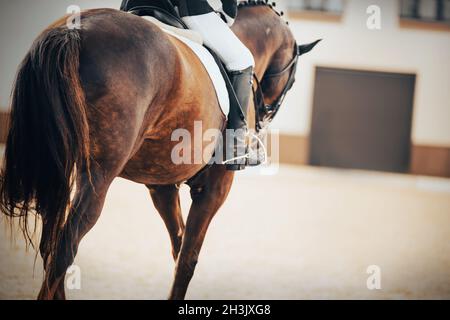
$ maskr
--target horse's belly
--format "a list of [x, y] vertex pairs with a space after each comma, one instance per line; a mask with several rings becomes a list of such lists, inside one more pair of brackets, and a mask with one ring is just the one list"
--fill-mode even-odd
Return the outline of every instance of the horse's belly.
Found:
[[[178, 164], [172, 161], [172, 142], [164, 148], [164, 145], [151, 140], [146, 140], [144, 142], [139, 150], [128, 162], [120, 175], [120, 177], [139, 183], [145, 184], [156, 185], [175, 184], [183, 182], [194, 176], [196, 172], [200, 171], [204, 164], [189, 163], [185, 164]], [[160, 145], [156, 148], [156, 144]]]
[[[213, 153], [214, 147], [211, 143], [202, 143], [199, 145], [193, 142], [189, 145], [184, 141], [156, 141], [150, 140], [145, 140], [138, 152], [129, 160], [120, 175], [120, 177], [139, 183], [150, 185], [159, 185], [176, 184], [184, 182], [190, 179], [197, 173], [207, 164]], [[186, 157], [187, 152], [191, 152], [190, 156]], [[183, 150], [180, 158], [180, 150]]]

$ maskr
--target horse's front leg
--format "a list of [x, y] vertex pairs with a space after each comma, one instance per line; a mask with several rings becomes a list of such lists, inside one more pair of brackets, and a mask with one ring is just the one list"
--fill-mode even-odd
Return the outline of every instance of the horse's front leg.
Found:
[[163, 185], [159, 186], [155, 185], [147, 185], [154, 204], [156, 208], [163, 220], [169, 233], [172, 245], [172, 254], [176, 262], [180, 250], [185, 227], [181, 212], [179, 193], [179, 188], [175, 185]]
[[191, 188], [192, 205], [188, 216], [180, 253], [176, 264], [175, 277], [170, 294], [169, 299], [176, 300], [184, 299], [190, 281], [194, 273], [198, 258], [209, 224], [216, 213], [224, 202], [228, 194], [232, 184], [234, 174], [230, 171], [226, 171], [224, 166], [220, 165], [215, 165], [210, 168], [188, 183]]

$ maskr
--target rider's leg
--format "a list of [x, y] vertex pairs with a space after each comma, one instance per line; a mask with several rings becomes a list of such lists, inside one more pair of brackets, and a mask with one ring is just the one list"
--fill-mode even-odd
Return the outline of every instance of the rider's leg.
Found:
[[228, 71], [241, 71], [254, 66], [254, 61], [252, 53], [248, 49], [232, 31], [224, 21], [214, 12], [208, 12], [210, 13], [196, 15], [184, 16], [182, 19], [190, 29], [194, 30], [200, 33], [203, 37], [205, 45], [216, 51], [216, 52], [224, 63]]
[[253, 76], [253, 67], [251, 66], [246, 69], [241, 71], [231, 71], [230, 80], [232, 84], [240, 105], [231, 106], [228, 116], [228, 121], [227, 128], [232, 130], [227, 131], [226, 140], [226, 166], [228, 170], [240, 170], [244, 169], [250, 154], [246, 143], [248, 130], [247, 123], [247, 116]]
[[[233, 144], [234, 148], [232, 154], [227, 153], [227, 160], [237, 158], [242, 159], [238, 161], [227, 162], [227, 168], [230, 170], [240, 170], [244, 168], [249, 156], [261, 156], [258, 153], [238, 152], [240, 150], [246, 150], [245, 145], [246, 141], [245, 136], [248, 132], [246, 119], [251, 92], [253, 74], [254, 62], [253, 56], [249, 50], [220, 18], [215, 12], [183, 17], [183, 21], [192, 29], [200, 33], [203, 37], [205, 44], [216, 52], [224, 63], [231, 75], [231, 80], [238, 100], [240, 105], [236, 106], [232, 104], [228, 118], [228, 129], [233, 129], [236, 134], [236, 139], [228, 139], [228, 142]], [[250, 162], [255, 164], [261, 162], [258, 158], [254, 158]]]

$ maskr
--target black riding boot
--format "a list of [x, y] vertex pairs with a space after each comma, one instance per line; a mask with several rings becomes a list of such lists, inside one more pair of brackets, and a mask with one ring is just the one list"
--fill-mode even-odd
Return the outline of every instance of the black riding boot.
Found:
[[249, 67], [248, 69], [232, 73], [230, 79], [238, 101], [239, 105], [232, 103], [231, 102], [227, 128], [233, 130], [227, 130], [226, 137], [226, 159], [225, 163], [227, 170], [231, 170], [235, 171], [244, 169], [247, 163], [248, 153], [248, 149], [246, 143], [246, 138], [248, 129], [246, 119], [251, 91], [253, 75], [253, 68]]

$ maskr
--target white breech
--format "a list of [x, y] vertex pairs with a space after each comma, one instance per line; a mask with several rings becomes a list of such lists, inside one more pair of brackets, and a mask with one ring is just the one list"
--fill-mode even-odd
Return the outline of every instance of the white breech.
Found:
[[183, 17], [182, 19], [189, 28], [201, 34], [205, 44], [207, 46], [216, 52], [224, 63], [228, 71], [239, 71], [244, 70], [250, 67], [254, 67], [254, 59], [252, 54], [250, 51], [231, 30], [228, 26], [215, 12], [212, 12], [207, 14]]

